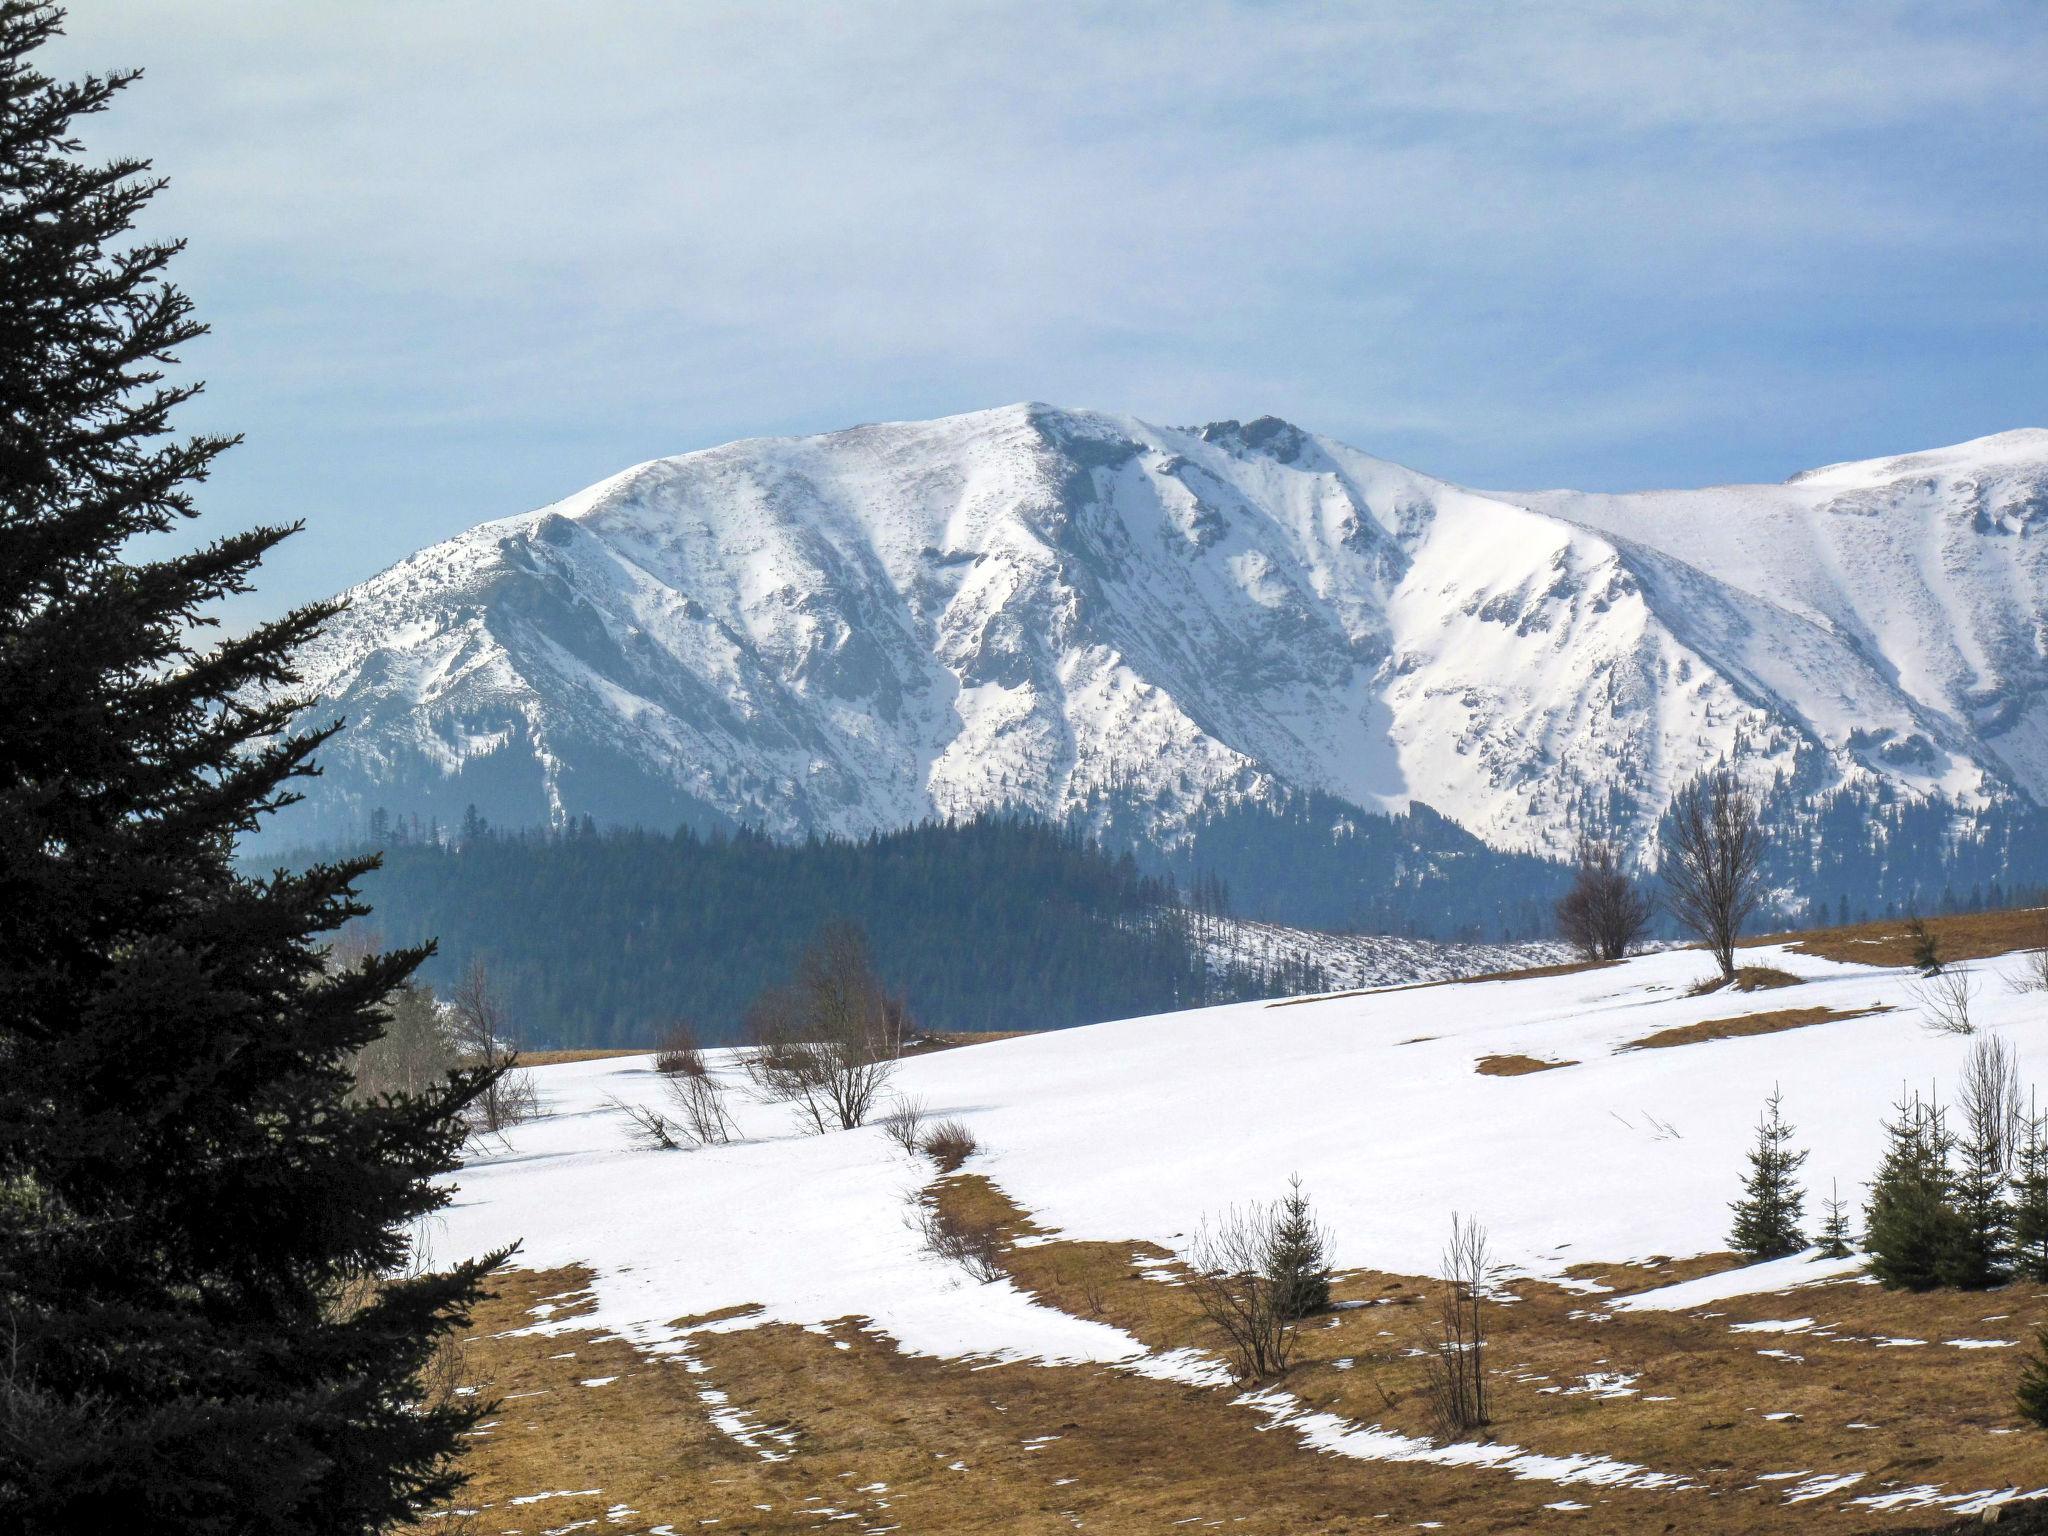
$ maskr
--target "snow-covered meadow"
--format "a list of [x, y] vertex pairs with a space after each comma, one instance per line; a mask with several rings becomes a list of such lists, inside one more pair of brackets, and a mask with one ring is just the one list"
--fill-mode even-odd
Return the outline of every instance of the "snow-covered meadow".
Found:
[[[1185, 1246], [1207, 1212], [1276, 1195], [1298, 1171], [1333, 1233], [1338, 1266], [1431, 1273], [1454, 1210], [1483, 1220], [1499, 1257], [1520, 1271], [1553, 1276], [1576, 1264], [1720, 1250], [1759, 1106], [1779, 1086], [1804, 1148], [1812, 1214], [1833, 1181], [1856, 1203], [1879, 1158], [1883, 1119], [1905, 1086], [1949, 1093], [1972, 1042], [1929, 1030], [1908, 971], [1845, 965], [1772, 947], [1743, 956], [1803, 977], [1796, 988], [1688, 996], [1712, 964], [1698, 952], [1668, 952], [1560, 976], [1450, 984], [1156, 1016], [991, 1043], [904, 1060], [892, 1088], [972, 1127], [984, 1150], [969, 1165], [1062, 1237]], [[1050, 1310], [1005, 1282], [979, 1285], [923, 1250], [907, 1202], [932, 1173], [875, 1127], [820, 1136], [800, 1132], [786, 1107], [755, 1102], [726, 1058], [741, 1138], [728, 1147], [660, 1152], [638, 1149], [615, 1099], [661, 1105], [665, 1086], [646, 1056], [538, 1068], [546, 1114], [475, 1154], [430, 1241], [439, 1261], [519, 1240], [522, 1266], [584, 1265], [594, 1277], [595, 1311], [581, 1320], [649, 1345], [675, 1338], [674, 1320], [743, 1306], [759, 1309], [719, 1327], [864, 1317], [908, 1351], [937, 1356], [1142, 1361], [1144, 1348], [1117, 1328]], [[2025, 1079], [2048, 1089], [2048, 996], [2019, 990], [2024, 955], [1974, 963], [1976, 1024], [2016, 1047]], [[1626, 1047], [1653, 1032], [1744, 1014], [1814, 1007], [1889, 1011], [1774, 1033], [1645, 1050]], [[1575, 1064], [1520, 1076], [1482, 1076], [1475, 1063], [1502, 1054]]]

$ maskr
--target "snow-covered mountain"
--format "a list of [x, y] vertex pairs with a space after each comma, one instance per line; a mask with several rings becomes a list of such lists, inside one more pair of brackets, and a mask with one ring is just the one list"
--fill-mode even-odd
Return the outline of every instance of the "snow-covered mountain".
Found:
[[923, 423], [875, 425], [813, 438], [752, 440], [637, 466], [551, 507], [473, 528], [372, 578], [306, 660], [318, 715], [350, 718], [294, 831], [353, 832], [375, 805], [453, 820], [471, 803], [494, 821], [749, 822], [779, 833], [856, 832], [1004, 804], [1060, 816], [1114, 799], [1142, 806], [1163, 835], [1201, 806], [1311, 788], [1371, 810], [1423, 801], [1499, 847], [1563, 851], [1585, 817], [1646, 837], [1674, 786], [1724, 756], [1818, 789], [1874, 779], [1962, 800], [2048, 798], [2048, 431], [2018, 431], [1931, 453], [1811, 471], [1784, 484], [1617, 496], [1472, 492], [1269, 419], [1172, 430], [1113, 415], [1021, 405]]

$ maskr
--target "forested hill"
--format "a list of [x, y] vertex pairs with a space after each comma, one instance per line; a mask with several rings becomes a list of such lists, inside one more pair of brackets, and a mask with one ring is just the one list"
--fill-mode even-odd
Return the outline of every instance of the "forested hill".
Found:
[[389, 945], [436, 937], [441, 947], [423, 973], [443, 988], [480, 954], [510, 1003], [515, 1028], [529, 1047], [649, 1044], [669, 1019], [688, 1017], [708, 1043], [735, 1040], [744, 1006], [766, 984], [784, 978], [802, 946], [829, 920], [850, 919], [866, 928], [879, 974], [906, 997], [918, 1025], [939, 1030], [1040, 1029], [1321, 986], [1314, 966], [1241, 966], [1223, 975], [1208, 974], [1169, 883], [1143, 876], [1129, 856], [1112, 857], [1078, 834], [1022, 818], [997, 815], [867, 837], [779, 843], [749, 832], [730, 837], [617, 831], [495, 833], [472, 824], [451, 840], [409, 838], [380, 820], [386, 866], [363, 884], [376, 936]]

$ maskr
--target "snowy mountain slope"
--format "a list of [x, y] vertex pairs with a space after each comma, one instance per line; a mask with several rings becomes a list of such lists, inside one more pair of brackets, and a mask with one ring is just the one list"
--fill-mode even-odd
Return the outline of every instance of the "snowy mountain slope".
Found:
[[[2034, 708], [2044, 574], [2027, 543], [2048, 463], [2048, 434], [2017, 434], [1923, 458], [1939, 470], [1844, 466], [1784, 486], [1623, 498], [1490, 495], [1459, 489], [1269, 419], [1177, 431], [1120, 417], [1023, 405], [924, 423], [876, 425], [816, 438], [750, 441], [641, 465], [546, 509], [482, 526], [411, 557], [351, 593], [353, 608], [307, 658], [318, 713], [352, 718], [294, 831], [356, 832], [375, 804], [453, 820], [471, 802], [501, 824], [579, 816], [647, 824], [752, 822], [782, 833], [863, 830], [1005, 804], [1060, 816], [1118, 795], [1142, 804], [1161, 836], [1202, 805], [1307, 787], [1373, 810], [1422, 800], [1498, 846], [1564, 850], [1584, 815], [1645, 835], [1673, 786], [1723, 755], [1827, 785], [1870, 776], [1962, 797], [2048, 790], [2048, 717]], [[1933, 639], [1941, 614], [1961, 625], [1947, 653]], [[1854, 528], [1893, 551], [1863, 562]], [[1805, 544], [1778, 535], [1772, 518], [1811, 533]]]
[[1223, 973], [1233, 965], [1257, 965], [1275, 973], [1288, 964], [1312, 963], [1320, 968], [1333, 990], [1443, 981], [1569, 962], [1577, 956], [1564, 942], [1539, 940], [1508, 943], [1447, 943], [1396, 935], [1331, 933], [1253, 920], [1190, 914], [1187, 920], [1214, 973]]

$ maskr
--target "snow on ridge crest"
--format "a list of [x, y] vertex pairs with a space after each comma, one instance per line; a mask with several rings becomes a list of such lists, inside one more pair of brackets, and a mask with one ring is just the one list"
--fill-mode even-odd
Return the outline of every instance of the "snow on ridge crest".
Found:
[[2008, 433], [1932, 453], [1817, 470], [1783, 484], [1621, 496], [1466, 491], [1268, 417], [1182, 429], [1028, 403], [925, 422], [875, 424], [818, 437], [753, 439], [635, 466], [546, 508], [482, 525], [412, 556], [352, 591], [353, 607], [306, 658], [320, 710], [351, 717], [306, 814], [347, 831], [376, 803], [454, 817], [471, 801], [502, 824], [578, 815], [645, 824], [752, 822], [778, 832], [863, 830], [1008, 804], [1061, 815], [1116, 789], [1152, 805], [1162, 835], [1207, 800], [1313, 787], [1373, 810], [1423, 801], [1500, 846], [1568, 848], [1580, 815], [1619, 788], [1642, 838], [1674, 785], [1724, 756], [1766, 773], [1819, 762], [1829, 782], [1874, 777], [1963, 797], [2048, 791], [2048, 566], [2035, 545], [2048, 520], [2048, 431]]

